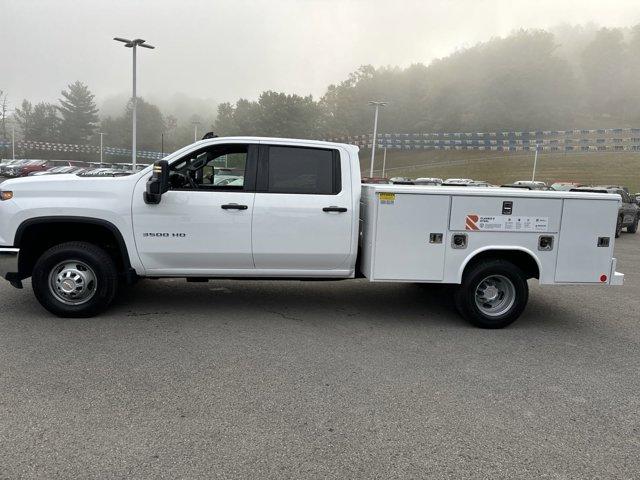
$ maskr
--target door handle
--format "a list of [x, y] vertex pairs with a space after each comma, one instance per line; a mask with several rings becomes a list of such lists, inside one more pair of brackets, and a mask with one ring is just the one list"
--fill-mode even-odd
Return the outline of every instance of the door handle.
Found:
[[331, 206], [327, 207], [324, 207], [322, 210], [325, 212], [335, 212], [342, 213], [347, 212], [347, 208], [343, 207]]
[[234, 203], [230, 203], [232, 204], [225, 204], [221, 205], [221, 208], [227, 210], [247, 210], [249, 206], [245, 205], [242, 205]]

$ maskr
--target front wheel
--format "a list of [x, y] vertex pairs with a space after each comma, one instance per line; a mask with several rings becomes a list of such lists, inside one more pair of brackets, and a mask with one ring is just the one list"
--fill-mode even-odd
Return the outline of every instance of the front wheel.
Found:
[[632, 234], [637, 232], [638, 227], [640, 219], [640, 216], [636, 216], [636, 217], [633, 223], [627, 227], [627, 232]]
[[528, 284], [523, 271], [511, 262], [496, 259], [484, 261], [475, 265], [464, 275], [462, 283], [456, 293], [456, 307], [463, 317], [477, 327], [493, 329], [505, 327], [515, 321], [523, 312], [528, 300]]
[[32, 273], [32, 286], [36, 297], [43, 307], [55, 315], [62, 317], [90, 317], [99, 314], [109, 306], [116, 294], [118, 281], [117, 269], [113, 260], [104, 250], [90, 243], [82, 242], [68, 242], [51, 247], [37, 260]]

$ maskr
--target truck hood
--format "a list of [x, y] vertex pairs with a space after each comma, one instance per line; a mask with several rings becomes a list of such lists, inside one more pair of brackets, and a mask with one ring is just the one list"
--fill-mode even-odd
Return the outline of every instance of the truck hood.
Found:
[[16, 195], [19, 193], [36, 196], [56, 194], [62, 196], [80, 196], [91, 192], [98, 196], [102, 193], [109, 193], [120, 190], [126, 185], [130, 185], [132, 190], [134, 184], [139, 180], [142, 171], [133, 175], [116, 177], [100, 177], [80, 176], [73, 174], [62, 174], [52, 175], [30, 176], [6, 180], [0, 184], [0, 189], [13, 191]]

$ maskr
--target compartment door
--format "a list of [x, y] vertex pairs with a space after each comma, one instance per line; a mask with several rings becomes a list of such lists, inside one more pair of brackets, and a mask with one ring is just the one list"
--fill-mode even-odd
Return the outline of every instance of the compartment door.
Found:
[[[561, 229], [555, 277], [556, 282], [577, 283], [599, 283], [601, 274], [610, 275], [611, 259], [613, 255], [615, 226], [618, 208], [616, 202], [612, 201], [565, 199], [563, 208]], [[598, 237], [610, 237], [609, 247], [597, 247]]]
[[[395, 194], [392, 200], [388, 194], [384, 199], [377, 198], [378, 206], [377, 227], [375, 245], [374, 280], [423, 281], [438, 281], [443, 279], [445, 252], [448, 239], [447, 231], [450, 202], [450, 197], [445, 195]], [[438, 243], [430, 243], [430, 234], [442, 234], [442, 240]]]

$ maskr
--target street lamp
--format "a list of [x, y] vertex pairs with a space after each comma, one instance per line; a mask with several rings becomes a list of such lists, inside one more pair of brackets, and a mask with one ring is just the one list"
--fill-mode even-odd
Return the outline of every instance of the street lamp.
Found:
[[386, 106], [388, 102], [376, 101], [368, 101], [369, 105], [375, 106], [374, 125], [374, 129], [372, 147], [371, 158], [370, 173], [370, 177], [373, 177], [374, 166], [375, 152], [376, 145], [377, 141], [377, 127], [378, 121], [379, 107]]
[[100, 162], [102, 165], [103, 161], [103, 136], [106, 134], [102, 132], [98, 132], [98, 133], [100, 136]]
[[532, 182], [536, 180], [535, 179], [537, 164], [538, 157], [539, 145], [538, 141], [536, 138], [536, 143], [535, 152], [533, 169], [532, 178]]
[[138, 46], [149, 49], [153, 49], [156, 47], [145, 43], [145, 40], [139, 39], [130, 40], [118, 37], [114, 37], [114, 40], [124, 43], [126, 48], [132, 48], [133, 54], [133, 91], [132, 95], [133, 111], [132, 116], [133, 114], [132, 147], [132, 160], [133, 168], [135, 171], [136, 163], [136, 126], [137, 108], [136, 85], [136, 51]]
[[194, 120], [191, 122], [194, 126], [194, 142], [196, 142], [197, 141], [198, 125], [202, 124], [201, 123], [201, 122], [197, 120]]

